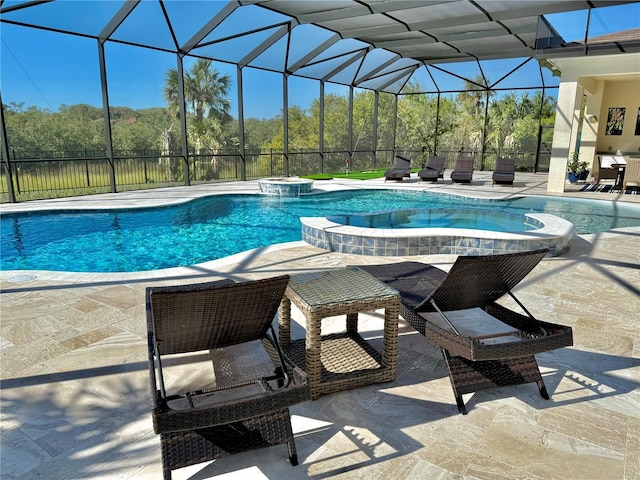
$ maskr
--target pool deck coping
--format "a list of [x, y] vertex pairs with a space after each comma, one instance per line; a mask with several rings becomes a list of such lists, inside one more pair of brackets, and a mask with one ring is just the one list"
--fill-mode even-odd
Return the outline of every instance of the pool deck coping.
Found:
[[[513, 187], [505, 186], [492, 186], [490, 172], [474, 173], [474, 183], [470, 185], [451, 184], [450, 182], [438, 183], [422, 182], [414, 178], [400, 182], [385, 182], [381, 179], [365, 180], [336, 179], [314, 181], [314, 188], [310, 195], [340, 190], [377, 189], [400, 189], [432, 191], [445, 194], [492, 200], [499, 200], [523, 196], [554, 196], [562, 198], [577, 198], [610, 202], [621, 202], [627, 204], [640, 204], [640, 195], [629, 195], [588, 192], [581, 192], [577, 190], [568, 190], [563, 193], [553, 194], [546, 191], [546, 174], [520, 173], [517, 178], [524, 178]], [[144, 190], [137, 190], [40, 200], [0, 204], [0, 214], [48, 210], [121, 209], [166, 206], [183, 203], [205, 196], [229, 194], [260, 194], [258, 179], [244, 182], [224, 182], [212, 184], [199, 184], [187, 186], [166, 187]]]

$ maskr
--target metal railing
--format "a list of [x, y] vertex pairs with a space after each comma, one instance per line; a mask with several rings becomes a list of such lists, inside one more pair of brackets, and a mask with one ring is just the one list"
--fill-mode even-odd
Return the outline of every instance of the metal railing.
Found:
[[[429, 153], [408, 149], [385, 150], [362, 150], [358, 151], [334, 150], [321, 152], [309, 150], [292, 150], [288, 152], [273, 150], [245, 151], [243, 156], [237, 151], [216, 151], [191, 153], [186, 161], [181, 155], [146, 150], [140, 151], [118, 151], [114, 158], [113, 172], [106, 152], [29, 152], [31, 158], [11, 158], [9, 162], [16, 201], [111, 192], [111, 174], [115, 179], [115, 190], [120, 191], [214, 182], [248, 180], [276, 176], [296, 176], [345, 172], [347, 164], [350, 171], [381, 169], [392, 166], [394, 154], [411, 157], [414, 169], [424, 164]], [[458, 155], [467, 155], [475, 157], [475, 168], [479, 170], [492, 170], [497, 156], [510, 156], [516, 159], [516, 171], [536, 171], [536, 161], [543, 164], [545, 153], [527, 152], [498, 152], [487, 150], [483, 154], [475, 151], [439, 151], [446, 159], [445, 168], [452, 168]], [[0, 198], [2, 202], [10, 201], [8, 185], [7, 164], [1, 161], [0, 174]], [[73, 153], [86, 155], [73, 157]]]

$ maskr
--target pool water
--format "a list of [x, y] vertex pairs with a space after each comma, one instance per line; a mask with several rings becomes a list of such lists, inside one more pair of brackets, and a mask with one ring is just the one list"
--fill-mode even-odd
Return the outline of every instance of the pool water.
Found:
[[347, 225], [356, 227], [392, 229], [401, 228], [452, 228], [484, 230], [507, 232], [521, 232], [539, 228], [539, 226], [531, 224], [525, 216], [509, 214], [505, 212], [477, 209], [460, 208], [437, 208], [429, 209], [400, 210], [389, 212], [366, 214], [333, 215], [326, 218], [331, 221], [343, 225]]
[[501, 201], [472, 199], [421, 191], [367, 190], [331, 192], [297, 198], [284, 198], [260, 195], [220, 195], [201, 198], [180, 205], [139, 209], [92, 211], [39, 212], [0, 215], [1, 237], [0, 264], [1, 270], [41, 270], [87, 272], [131, 272], [192, 265], [221, 258], [250, 249], [301, 239], [301, 225], [298, 218], [432, 208], [489, 209], [521, 216], [528, 212], [548, 213], [559, 216], [575, 224], [577, 233], [595, 233], [620, 227], [640, 225], [640, 205], [547, 197], [524, 197]]

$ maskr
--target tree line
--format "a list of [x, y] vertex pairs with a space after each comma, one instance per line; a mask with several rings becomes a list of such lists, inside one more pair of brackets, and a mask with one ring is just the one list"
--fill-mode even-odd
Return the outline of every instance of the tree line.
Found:
[[[396, 113], [393, 94], [380, 93], [376, 111], [374, 91], [357, 90], [353, 96], [352, 139], [349, 138], [349, 97], [332, 94], [324, 97], [324, 150], [329, 151], [368, 151], [399, 148], [432, 153], [444, 151], [492, 151], [498, 156], [511, 152], [536, 152], [540, 125], [554, 125], [555, 99], [537, 90], [528, 90], [501, 92], [489, 91], [478, 86], [479, 80], [465, 82], [465, 91], [440, 96], [420, 93], [420, 85], [407, 85], [398, 100]], [[11, 103], [4, 106], [8, 144], [11, 158], [61, 158], [105, 156], [105, 130], [103, 109], [84, 104], [63, 105], [56, 111]], [[185, 74], [184, 79], [188, 144], [192, 153], [203, 154], [237, 150], [239, 143], [239, 122], [230, 115], [229, 91], [232, 81], [212, 67], [211, 60], [199, 59]], [[125, 156], [133, 152], [157, 152], [163, 155], [180, 153], [180, 115], [178, 91], [178, 71], [170, 68], [166, 73], [164, 93], [167, 107], [136, 109], [125, 107], [109, 107], [113, 149]], [[288, 150], [318, 151], [320, 143], [320, 101], [317, 97], [307, 109], [291, 105], [288, 110]], [[246, 150], [283, 149], [285, 136], [282, 112], [271, 119], [246, 118], [244, 122], [244, 140]], [[550, 128], [541, 141], [551, 144], [552, 133]], [[377, 110], [378, 119], [374, 145], [374, 117]]]

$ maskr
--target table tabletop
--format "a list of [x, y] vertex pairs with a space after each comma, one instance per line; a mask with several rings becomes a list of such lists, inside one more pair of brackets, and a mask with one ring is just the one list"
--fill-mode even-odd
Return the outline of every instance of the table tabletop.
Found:
[[622, 166], [626, 166], [626, 160], [623, 156], [617, 155], [610, 155], [606, 156], [602, 156], [600, 162], [600, 168], [616, 168]]
[[398, 292], [366, 272], [356, 267], [349, 267], [334, 270], [296, 274], [291, 276], [288, 289], [308, 305], [314, 307], [331, 305], [371, 299], [398, 296]]

